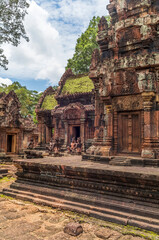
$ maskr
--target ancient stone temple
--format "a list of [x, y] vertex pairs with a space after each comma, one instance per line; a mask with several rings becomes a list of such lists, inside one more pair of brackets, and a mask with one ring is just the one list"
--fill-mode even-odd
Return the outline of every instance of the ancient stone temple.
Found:
[[54, 138], [58, 138], [63, 145], [63, 148], [67, 149], [65, 148], [70, 144], [72, 139], [74, 138], [77, 140], [80, 136], [83, 147], [83, 150], [88, 147], [91, 143], [94, 136], [94, 87], [93, 83], [90, 78], [86, 75], [74, 75], [69, 68], [64, 74], [61, 79], [59, 83], [59, 87], [57, 91], [56, 98], [58, 105], [52, 111], [52, 115], [54, 130]]
[[[93, 145], [81, 156], [48, 157], [43, 159], [14, 160], [17, 167], [17, 181], [12, 184], [9, 189], [4, 189], [4, 194], [14, 197], [48, 205], [52, 207], [84, 213], [90, 216], [125, 225], [130, 225], [159, 233], [159, 155], [159, 35], [159, 2], [155, 0], [110, 0], [108, 7], [111, 18], [110, 27], [103, 16], [100, 21], [97, 39], [101, 51], [95, 50], [92, 59], [89, 76], [93, 81], [95, 89], [95, 118], [94, 123], [95, 131]], [[65, 144], [69, 144], [71, 137], [78, 137], [80, 128], [80, 137], [88, 136], [88, 129], [93, 129], [93, 105], [86, 100], [91, 98], [91, 93], [81, 93], [82, 86], [78, 87], [80, 93], [71, 94], [72, 83], [75, 87], [76, 79], [68, 69], [61, 80], [57, 96], [58, 105], [52, 112], [55, 136], [62, 136]], [[87, 159], [95, 161], [83, 161]], [[91, 123], [87, 122], [90, 118]]]
[[45, 148], [46, 144], [49, 143], [54, 134], [54, 127], [51, 114], [51, 110], [57, 105], [57, 102], [55, 98], [55, 91], [52, 87], [48, 87], [43, 93], [40, 99], [36, 108], [36, 112], [38, 124], [39, 138], [38, 142], [40, 146]]
[[24, 151], [22, 150], [27, 148], [32, 137], [35, 144], [36, 144], [38, 136], [37, 132], [36, 131], [36, 127], [33, 122], [33, 121], [30, 117], [26, 118], [23, 118], [20, 113], [20, 104], [18, 99], [17, 96], [14, 91], [12, 91], [8, 94], [2, 93], [0, 95], [0, 152], [6, 153], [9, 154], [19, 154], [23, 152]]
[[95, 87], [95, 133], [94, 146], [87, 152], [92, 155], [112, 156], [118, 154], [137, 154], [145, 158], [159, 158], [159, 2], [156, 0], [111, 0], [107, 8], [111, 17], [110, 27], [103, 16], [100, 21], [97, 39], [101, 51], [95, 50], [92, 59], [92, 63], [90, 69], [90, 77], [94, 83]]

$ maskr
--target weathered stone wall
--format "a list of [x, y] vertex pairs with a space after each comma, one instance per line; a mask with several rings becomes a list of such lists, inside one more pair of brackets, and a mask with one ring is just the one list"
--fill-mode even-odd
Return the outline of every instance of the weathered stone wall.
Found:
[[[120, 130], [122, 123], [119, 122], [120, 114], [125, 113], [129, 113], [128, 118], [128, 126], [127, 140], [123, 132], [122, 141], [127, 141], [127, 153], [132, 152], [131, 147], [133, 143], [133, 131], [130, 125], [133, 125], [133, 117], [132, 112], [139, 115], [138, 119], [135, 124], [141, 129], [139, 137], [140, 141], [137, 152], [144, 157], [153, 158], [158, 157], [159, 142], [158, 123], [158, 102], [159, 86], [158, 82], [159, 78], [159, 5], [157, 1], [145, 0], [146, 1], [132, 0], [111, 0], [108, 8], [111, 18], [111, 23], [109, 27], [105, 17], [100, 19], [97, 41], [100, 47], [100, 52], [95, 50], [92, 57], [92, 63], [90, 67], [90, 77], [93, 81], [95, 86], [96, 100], [95, 126], [96, 130], [95, 139], [98, 146], [98, 152], [102, 155], [112, 155], [119, 152]], [[99, 152], [99, 144], [102, 145]], [[101, 129], [103, 125], [103, 131]], [[88, 151], [91, 153], [91, 149]], [[100, 120], [102, 117], [103, 121]]]

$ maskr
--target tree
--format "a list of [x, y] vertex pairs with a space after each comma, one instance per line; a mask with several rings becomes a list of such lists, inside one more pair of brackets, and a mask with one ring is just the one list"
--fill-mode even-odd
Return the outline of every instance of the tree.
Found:
[[19, 46], [17, 45], [21, 43], [20, 42], [21, 37], [28, 41], [29, 40], [27, 36], [26, 35], [25, 29], [23, 23], [24, 18], [27, 12], [27, 9], [29, 6], [26, 0], [0, 0], [0, 66], [7, 70], [7, 67], [8, 61], [6, 57], [3, 52], [2, 45], [2, 44], [7, 43], [11, 44], [14, 46]]
[[29, 114], [33, 116], [34, 118], [35, 114], [35, 108], [37, 104], [42, 93], [39, 94], [37, 91], [28, 90], [25, 86], [20, 86], [22, 85], [18, 82], [14, 82], [13, 84], [8, 86], [4, 84], [3, 83], [0, 87], [0, 92], [5, 92], [7, 95], [12, 89], [16, 93], [19, 100], [21, 104], [21, 113], [23, 117], [25, 117], [29, 115]]
[[[76, 46], [75, 48], [75, 52], [72, 58], [70, 59], [68, 59], [68, 63], [67, 64], [66, 69], [71, 68], [72, 70], [75, 74], [86, 73], [89, 71], [89, 67], [91, 63], [91, 57], [94, 49], [99, 47], [96, 41], [96, 38], [98, 29], [98, 25], [100, 18], [101, 17], [96, 17], [94, 16], [92, 20], [90, 22], [88, 27], [85, 32], [81, 34], [81, 35], [77, 40]], [[108, 15], [106, 18], [108, 22], [110, 21], [110, 17]]]

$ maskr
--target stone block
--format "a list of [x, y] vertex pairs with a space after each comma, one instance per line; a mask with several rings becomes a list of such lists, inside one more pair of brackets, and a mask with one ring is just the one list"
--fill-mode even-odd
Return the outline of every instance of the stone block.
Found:
[[83, 228], [82, 227], [79, 223], [72, 222], [68, 224], [67, 224], [64, 229], [64, 232], [68, 234], [73, 236], [77, 236], [81, 234], [83, 232]]

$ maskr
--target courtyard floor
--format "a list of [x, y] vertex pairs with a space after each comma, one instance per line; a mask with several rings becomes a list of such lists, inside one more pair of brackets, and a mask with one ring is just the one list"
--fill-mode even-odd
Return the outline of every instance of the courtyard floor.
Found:
[[[87, 217], [83, 215], [79, 215], [73, 212], [68, 212], [32, 204], [32, 203], [17, 200], [6, 197], [1, 193], [3, 188], [8, 187], [15, 179], [15, 170], [14, 166], [10, 165], [8, 166], [9, 172], [9, 176], [12, 178], [5, 178], [0, 180], [0, 240], [77, 240], [75, 239], [84, 240], [99, 240], [103, 239], [116, 240], [135, 240], [150, 239], [155, 240], [159, 239], [159, 235], [130, 227], [126, 227]], [[83, 229], [83, 233], [76, 237], [71, 236], [63, 232], [64, 228], [69, 222], [78, 222], [82, 225]], [[0, 166], [2, 168], [6, 167], [4, 164]]]

